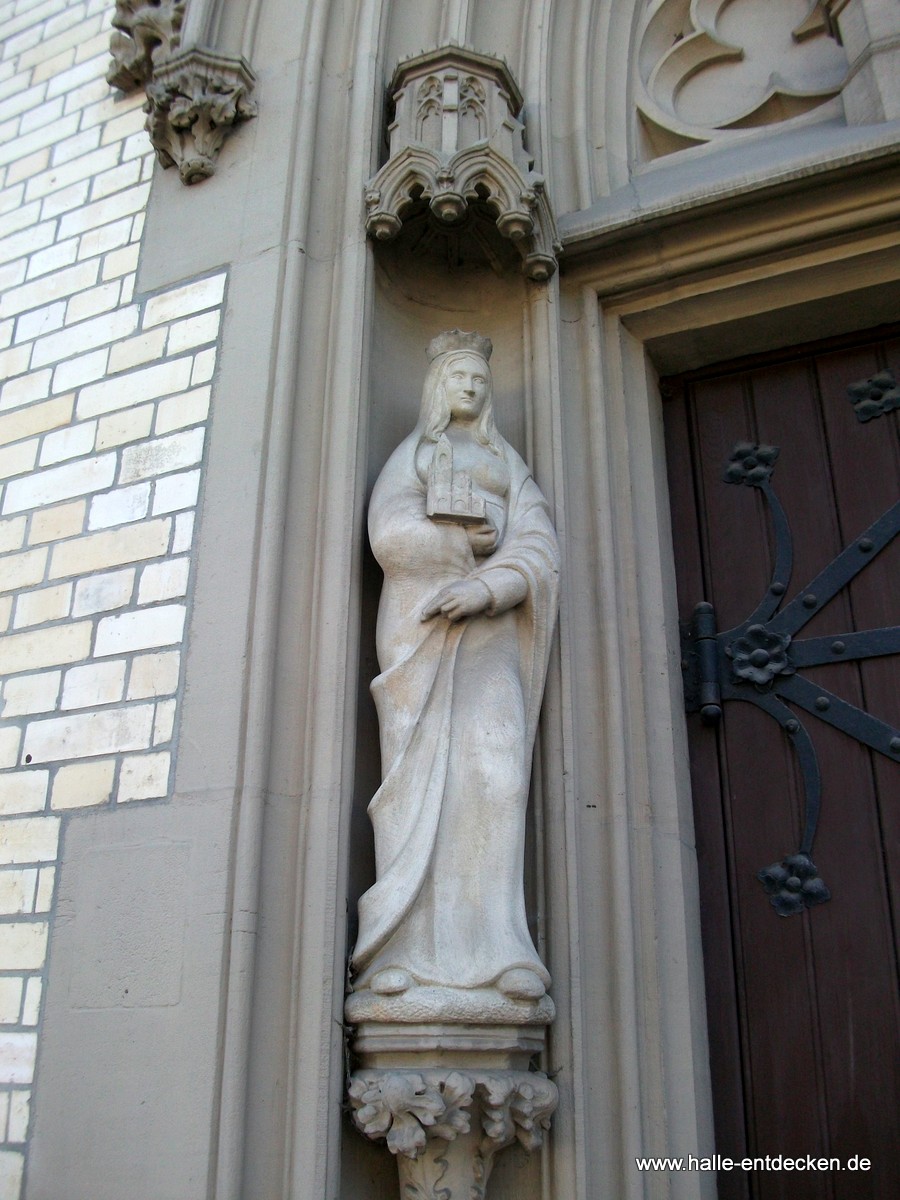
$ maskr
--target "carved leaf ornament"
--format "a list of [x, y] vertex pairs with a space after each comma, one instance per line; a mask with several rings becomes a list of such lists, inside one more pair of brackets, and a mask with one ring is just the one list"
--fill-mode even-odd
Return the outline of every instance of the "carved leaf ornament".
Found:
[[177, 166], [183, 183], [193, 184], [215, 173], [216, 159], [226, 135], [233, 126], [256, 115], [256, 103], [249, 97], [256, 79], [245, 62], [202, 50], [196, 50], [179, 55], [156, 66], [153, 80], [146, 85], [147, 101], [143, 109], [147, 114], [146, 127], [162, 167]]
[[648, 0], [638, 53], [637, 104], [646, 129], [652, 157], [691, 145], [702, 144], [760, 127], [786, 123], [803, 124], [841, 113], [838, 96], [847, 71], [847, 56], [831, 35], [826, 15], [818, 0]]
[[456, 1072], [448, 1077], [442, 1088], [416, 1072], [390, 1072], [377, 1077], [356, 1076], [351, 1084], [350, 1095], [352, 1104], [362, 1103], [355, 1111], [356, 1124], [370, 1137], [384, 1136], [392, 1153], [415, 1158], [426, 1145], [426, 1127], [432, 1134], [452, 1141], [460, 1132], [469, 1132], [469, 1116], [463, 1109], [471, 1103], [474, 1084]]
[[107, 74], [107, 81], [113, 86], [129, 92], [143, 86], [152, 78], [154, 65], [172, 55], [179, 47], [186, 0], [116, 0], [115, 12], [112, 18], [113, 31], [110, 42], [110, 51], [113, 61]]
[[373, 1139], [385, 1138], [392, 1153], [411, 1159], [419, 1158], [430, 1138], [439, 1138], [449, 1142], [470, 1131], [476, 1103], [480, 1102], [483, 1153], [490, 1155], [517, 1140], [528, 1152], [540, 1146], [558, 1099], [557, 1087], [544, 1076], [526, 1072], [437, 1071], [365, 1070], [353, 1074], [348, 1092], [354, 1119], [361, 1132]]
[[215, 173], [217, 156], [228, 132], [236, 125], [257, 115], [257, 105], [251, 98], [256, 78], [245, 59], [198, 46], [181, 52], [180, 45], [186, 0], [116, 0], [110, 49], [113, 60], [106, 77], [110, 85], [131, 92], [144, 87], [147, 99], [143, 109], [147, 116], [145, 126], [162, 167], [177, 166], [182, 183], [194, 184]]

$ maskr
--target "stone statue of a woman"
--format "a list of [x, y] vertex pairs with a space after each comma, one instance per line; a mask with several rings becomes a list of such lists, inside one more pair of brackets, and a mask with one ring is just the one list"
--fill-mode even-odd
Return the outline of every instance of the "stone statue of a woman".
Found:
[[488, 338], [454, 329], [432, 340], [419, 422], [390, 458], [375, 485], [369, 513], [370, 544], [385, 575], [376, 628], [380, 674], [371, 684], [380, 722], [383, 783], [369, 806], [376, 842], [376, 882], [361, 899], [359, 934], [352, 961], [356, 976], [348, 1010], [350, 1020], [409, 1011], [397, 1019], [500, 1020], [513, 1008], [553, 1010], [545, 993], [550, 981], [527, 929], [523, 889], [525, 819], [533, 747], [558, 599], [558, 545], [545, 500], [523, 461], [495, 429]]

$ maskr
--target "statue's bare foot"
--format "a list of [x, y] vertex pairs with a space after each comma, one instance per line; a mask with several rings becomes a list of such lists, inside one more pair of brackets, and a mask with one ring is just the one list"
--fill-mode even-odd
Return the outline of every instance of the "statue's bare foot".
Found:
[[412, 986], [413, 980], [407, 972], [400, 968], [387, 968], [375, 973], [369, 985], [373, 992], [383, 995], [396, 995], [404, 992]]
[[544, 996], [546, 989], [544, 984], [535, 972], [526, 968], [513, 968], [501, 975], [497, 982], [497, 989], [511, 999], [522, 1000], [537, 1000]]

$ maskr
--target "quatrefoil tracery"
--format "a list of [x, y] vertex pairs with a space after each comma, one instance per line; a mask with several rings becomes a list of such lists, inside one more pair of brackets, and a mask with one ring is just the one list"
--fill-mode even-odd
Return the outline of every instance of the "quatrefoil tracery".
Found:
[[838, 96], [848, 66], [844, 52], [830, 36], [822, 7], [814, 0], [780, 0], [776, 5], [764, 0], [651, 0], [639, 44], [637, 71], [637, 104], [652, 147], [651, 156], [740, 134], [761, 126], [816, 121], [837, 113]]

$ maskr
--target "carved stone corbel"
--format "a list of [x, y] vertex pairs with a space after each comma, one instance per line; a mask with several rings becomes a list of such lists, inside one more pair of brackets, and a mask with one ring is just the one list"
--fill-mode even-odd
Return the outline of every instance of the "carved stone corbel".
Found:
[[450, 229], [461, 227], [470, 205], [477, 204], [489, 213], [501, 235], [514, 243], [523, 258], [526, 276], [542, 282], [554, 274], [561, 245], [541, 175], [532, 170], [533, 162], [523, 144], [524, 127], [516, 116], [522, 106], [522, 97], [504, 62], [458, 46], [449, 46], [408, 59], [397, 68], [391, 87], [395, 115], [390, 127], [390, 158], [366, 186], [367, 232], [377, 240], [390, 240], [400, 232], [404, 220], [421, 201], [427, 201], [436, 225]]
[[483, 1200], [496, 1153], [517, 1140], [529, 1151], [540, 1146], [558, 1100], [557, 1087], [545, 1076], [526, 1071], [454, 1069], [420, 1070], [361, 1070], [352, 1075], [349, 1092], [353, 1118], [360, 1131], [374, 1140], [384, 1139], [398, 1162], [401, 1197], [445, 1197], [449, 1200]]
[[106, 78], [111, 85], [129, 93], [146, 85], [152, 77], [155, 63], [171, 56], [179, 47], [186, 0], [116, 0], [115, 13], [112, 19], [113, 31], [110, 41], [110, 50], [113, 60]]
[[214, 174], [217, 155], [230, 127], [257, 114], [257, 107], [250, 97], [256, 80], [245, 59], [221, 54], [201, 46], [179, 52], [186, 0], [117, 0], [110, 45], [113, 61], [107, 74], [109, 84], [129, 93], [143, 87], [146, 91], [146, 129], [162, 167], [178, 166], [180, 178], [186, 184], [196, 183]]
[[216, 158], [228, 131], [239, 122], [254, 117], [257, 112], [256, 103], [249, 98], [256, 78], [244, 59], [217, 54], [209, 50], [196, 48], [154, 65], [153, 78], [147, 85], [146, 127], [162, 167], [177, 166], [183, 183], [192, 184], [211, 176], [215, 170]]

